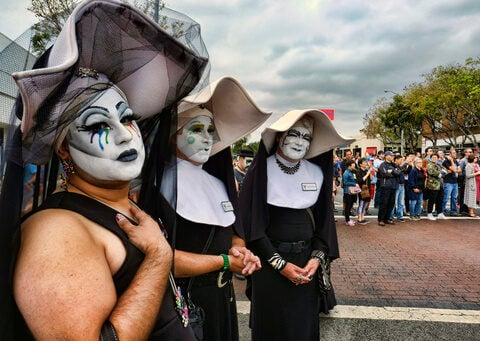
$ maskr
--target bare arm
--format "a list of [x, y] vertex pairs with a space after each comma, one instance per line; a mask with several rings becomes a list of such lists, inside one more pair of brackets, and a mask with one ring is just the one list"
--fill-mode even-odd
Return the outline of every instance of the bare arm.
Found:
[[149, 241], [145, 259], [129, 287], [121, 297], [117, 298], [105, 247], [91, 232], [88, 225], [93, 223], [78, 214], [63, 210], [46, 210], [38, 213], [27, 220], [22, 227], [22, 241], [14, 276], [14, 295], [21, 312], [36, 339], [43, 340], [61, 339], [76, 340], [98, 340], [102, 326], [108, 319], [113, 324], [121, 340], [145, 340], [149, 334], [160, 305], [171, 259], [171, 251], [163, 237], [155, 223], [149, 224], [141, 218], [137, 233]]
[[[223, 268], [223, 257], [219, 255], [200, 254], [176, 249], [175, 252], [175, 277], [189, 277], [202, 275], [210, 272], [219, 270]], [[230, 264], [230, 269], [234, 272], [241, 273], [245, 266], [244, 261], [245, 254], [243, 249], [247, 250], [244, 246], [242, 250], [243, 240], [238, 237], [239, 241], [234, 237], [233, 242], [235, 243], [230, 250], [228, 256], [228, 260]]]

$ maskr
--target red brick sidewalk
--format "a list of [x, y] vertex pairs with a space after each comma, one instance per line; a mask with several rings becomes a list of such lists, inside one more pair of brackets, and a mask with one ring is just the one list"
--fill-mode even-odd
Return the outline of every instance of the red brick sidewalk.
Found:
[[332, 276], [338, 304], [426, 307], [480, 310], [480, 220], [467, 219], [430, 221], [423, 219], [417, 222], [398, 223], [392, 226], [380, 227], [373, 218], [369, 225], [350, 227], [343, 225], [343, 220], [339, 219], [337, 226], [341, 257], [332, 263]]

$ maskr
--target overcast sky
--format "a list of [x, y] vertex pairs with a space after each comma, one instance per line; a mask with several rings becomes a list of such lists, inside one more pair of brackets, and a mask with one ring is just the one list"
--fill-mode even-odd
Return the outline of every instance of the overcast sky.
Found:
[[[383, 90], [399, 92], [410, 83], [421, 80], [422, 74], [430, 72], [435, 66], [464, 62], [467, 57], [480, 57], [480, 0], [316, 0], [306, 1], [264, 0], [167, 0], [167, 7], [183, 12], [201, 24], [203, 37], [209, 52], [212, 66], [211, 81], [226, 75], [235, 77], [243, 84], [260, 107], [274, 113], [275, 118], [292, 109], [313, 108], [330, 108], [335, 110], [334, 126], [345, 136], [357, 136], [363, 125], [363, 116], [379, 98], [393, 96]], [[11, 38], [18, 36], [34, 22], [33, 16], [26, 9], [30, 0], [0, 0], [0, 31]]]

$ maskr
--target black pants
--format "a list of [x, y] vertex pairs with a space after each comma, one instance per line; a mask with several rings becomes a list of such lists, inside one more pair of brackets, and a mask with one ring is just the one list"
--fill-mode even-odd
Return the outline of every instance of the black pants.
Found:
[[[427, 209], [427, 213], [430, 214], [433, 212], [433, 207], [435, 204], [435, 208], [437, 212], [438, 213], [442, 213], [437, 211], [441, 210], [442, 204], [441, 202], [439, 207], [438, 199], [437, 198], [439, 194], [439, 190], [433, 190], [429, 189], [428, 192], [428, 196], [427, 201], [428, 199]], [[440, 206], [440, 210], [439, 208]]]
[[345, 209], [344, 214], [346, 222], [348, 222], [350, 219], [350, 212], [353, 206], [356, 201], [357, 197], [357, 195], [355, 194], [353, 195], [349, 194], [345, 196]]
[[379, 202], [378, 221], [381, 222], [381, 221], [386, 222], [389, 218], [390, 214], [392, 210], [395, 205], [395, 197], [396, 189], [386, 188], [382, 188], [381, 191], [381, 197]]

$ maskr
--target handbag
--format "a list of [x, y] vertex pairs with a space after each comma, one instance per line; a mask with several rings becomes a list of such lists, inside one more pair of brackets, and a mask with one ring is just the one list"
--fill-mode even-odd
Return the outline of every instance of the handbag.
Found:
[[360, 193], [362, 200], [367, 200], [371, 199], [370, 192], [368, 185], [364, 184], [361, 187], [361, 191]]
[[361, 191], [360, 187], [357, 185], [355, 186], [348, 186], [347, 189], [348, 190], [348, 194], [353, 195], [360, 193]]
[[[190, 294], [191, 292], [191, 288], [196, 277], [191, 277], [188, 284], [187, 291], [186, 304], [188, 309], [188, 313], [187, 317], [188, 319], [188, 323], [193, 331], [197, 340], [202, 341], [204, 340], [204, 333], [203, 328], [205, 320], [205, 313], [203, 308], [195, 304], [192, 299]], [[202, 255], [207, 251], [213, 239], [215, 228], [216, 227], [212, 227], [209, 236], [205, 245], [202, 251]]]

